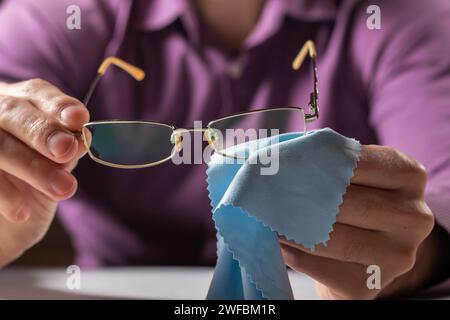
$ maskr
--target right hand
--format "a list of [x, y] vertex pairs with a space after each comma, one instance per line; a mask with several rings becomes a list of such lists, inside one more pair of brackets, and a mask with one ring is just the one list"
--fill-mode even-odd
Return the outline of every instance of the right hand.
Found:
[[75, 135], [90, 118], [87, 109], [79, 100], [66, 95], [54, 86], [44, 80], [35, 79], [12, 84], [0, 83], [0, 268], [18, 257], [26, 250], [38, 242], [45, 234], [54, 217], [58, 201], [71, 197], [76, 192], [77, 182], [71, 172], [86, 151], [80, 137]]

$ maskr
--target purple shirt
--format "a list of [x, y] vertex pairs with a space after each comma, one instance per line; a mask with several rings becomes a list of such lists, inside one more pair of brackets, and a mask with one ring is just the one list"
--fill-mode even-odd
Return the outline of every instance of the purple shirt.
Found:
[[[37, 77], [50, 81], [69, 94], [82, 98], [103, 59], [113, 54], [144, 69], [148, 77], [140, 84], [120, 70], [112, 67], [102, 79], [89, 107], [92, 120], [119, 118], [155, 120], [179, 127], [192, 127], [194, 120], [208, 121], [231, 113], [260, 107], [305, 106], [312, 84], [310, 70], [306, 65], [300, 72], [291, 71], [290, 63], [306, 39], [313, 39], [317, 44], [321, 118], [308, 128], [330, 127], [347, 136], [356, 138], [365, 144], [389, 145], [409, 154], [423, 163], [429, 172], [427, 199], [439, 223], [450, 231], [450, 54], [450, 6], [448, 0], [370, 1], [344, 0], [268, 0], [257, 25], [245, 42], [243, 53], [234, 57], [198, 21], [192, 9], [183, 0], [78, 0], [82, 15], [81, 30], [67, 30], [66, 25], [66, 8], [73, 0], [16, 0], [4, 2], [0, 10], [0, 80], [11, 82]], [[77, 253], [78, 263], [84, 266], [135, 264], [213, 264], [215, 260], [215, 231], [211, 218], [205, 179], [205, 165], [174, 165], [171, 161], [159, 166], [138, 170], [126, 170], [104, 167], [84, 157], [75, 172], [79, 180], [79, 189], [75, 197], [59, 204], [60, 217], [71, 234]], [[366, 24], [368, 6], [373, 4], [381, 6], [382, 30], [369, 30]]]

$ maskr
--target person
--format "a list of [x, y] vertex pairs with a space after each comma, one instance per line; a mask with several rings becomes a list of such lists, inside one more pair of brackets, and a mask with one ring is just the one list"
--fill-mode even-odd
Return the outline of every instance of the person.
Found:
[[[127, 170], [104, 167], [82, 156], [87, 152], [76, 134], [89, 119], [144, 119], [170, 123], [178, 127], [192, 127], [194, 120], [207, 121], [252, 107], [298, 106], [307, 101], [311, 78], [307, 67], [296, 73], [289, 68], [292, 60], [305, 40], [312, 39], [317, 47], [321, 116], [309, 129], [329, 127], [364, 144], [355, 173], [345, 195], [328, 246], [318, 245], [314, 253], [280, 237], [281, 251], [288, 267], [313, 277], [321, 297], [333, 299], [385, 297], [416, 294], [435, 285], [444, 287], [449, 276], [450, 178], [450, 5], [447, 0], [374, 1], [352, 0], [214, 0], [80, 0], [80, 29], [67, 28], [67, 9], [74, 1], [28, 0], [2, 1], [0, 12], [0, 265], [5, 266], [43, 238], [58, 208], [58, 214], [71, 237], [77, 253], [77, 264], [83, 267], [126, 265], [212, 265], [215, 261], [215, 229], [211, 218], [203, 165], [175, 165], [169, 161], [159, 166], [138, 170]], [[79, 101], [86, 93], [100, 63], [108, 56], [116, 56], [145, 70], [147, 77], [140, 83], [114, 67], [102, 78], [88, 108]], [[369, 290], [366, 285], [368, 265], [378, 265], [382, 273], [381, 290]], [[381, 28], [369, 28], [369, 19], [376, 18], [368, 8], [377, 4]]]

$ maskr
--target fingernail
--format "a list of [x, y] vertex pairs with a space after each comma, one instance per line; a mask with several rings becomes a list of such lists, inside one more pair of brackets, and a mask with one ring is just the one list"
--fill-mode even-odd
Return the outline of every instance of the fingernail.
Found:
[[48, 147], [52, 155], [58, 158], [63, 156], [69, 153], [73, 149], [75, 142], [75, 138], [74, 136], [63, 131], [56, 131], [51, 134], [48, 140]]
[[66, 107], [61, 111], [60, 116], [61, 120], [66, 123], [70, 123], [79, 111], [81, 107], [77, 106], [69, 106], [67, 107]]
[[52, 172], [50, 176], [50, 185], [55, 194], [60, 196], [68, 194], [73, 188], [75, 183], [74, 180], [70, 174], [63, 170], [57, 170], [53, 172]]

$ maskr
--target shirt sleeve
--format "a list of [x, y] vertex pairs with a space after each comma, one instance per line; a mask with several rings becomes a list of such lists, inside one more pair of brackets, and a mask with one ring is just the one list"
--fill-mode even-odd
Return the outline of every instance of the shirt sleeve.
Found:
[[367, 86], [370, 112], [369, 120], [377, 135], [380, 144], [394, 147], [412, 156], [425, 166], [428, 174], [428, 182], [426, 190], [426, 201], [433, 212], [438, 223], [450, 233], [450, 14], [450, 2], [446, 0], [412, 0], [407, 2], [394, 0], [392, 1], [371, 1], [370, 5], [378, 2], [380, 8], [381, 30], [371, 30], [366, 27], [367, 14], [364, 7], [360, 9], [364, 14], [364, 18], [359, 20], [361, 25], [355, 33], [354, 52]]
[[102, 59], [105, 48], [111, 35], [113, 24], [112, 8], [104, 1], [81, 0], [76, 2], [80, 10], [81, 29], [70, 30], [66, 23], [70, 15], [66, 9], [75, 2], [69, 0], [38, 0], [7, 0], [0, 3], [0, 80], [8, 83], [35, 78], [42, 78], [54, 84], [67, 93], [80, 98], [86, 91], [90, 81], [95, 75], [96, 69]]

